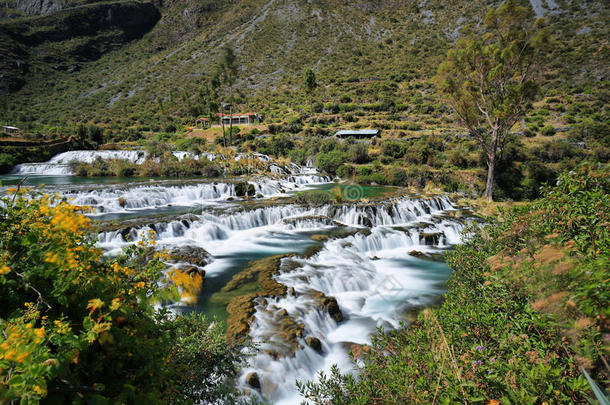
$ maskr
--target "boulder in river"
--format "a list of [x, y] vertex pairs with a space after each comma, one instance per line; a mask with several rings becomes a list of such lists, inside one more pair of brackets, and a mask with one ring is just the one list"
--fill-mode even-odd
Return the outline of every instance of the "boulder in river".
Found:
[[333, 320], [338, 323], [342, 321], [343, 319], [343, 315], [341, 311], [335, 298], [333, 297], [327, 297], [324, 301], [324, 306], [329, 314]]
[[261, 387], [259, 378], [257, 373], [255, 372], [251, 372], [247, 374], [246, 379], [246, 383], [250, 386], [256, 389], [260, 389]]
[[326, 311], [336, 323], [342, 322], [344, 318], [342, 313], [338, 305], [337, 300], [333, 297], [328, 297], [322, 292], [315, 290], [313, 290], [306, 293], [310, 296], [316, 301], [318, 307]]
[[211, 260], [210, 255], [205, 249], [195, 246], [180, 246], [172, 249], [169, 253], [171, 260], [175, 262], [183, 262], [192, 264], [197, 266], [202, 267], [206, 266]]
[[321, 342], [318, 338], [310, 336], [306, 338], [306, 344], [313, 349], [320, 353], [322, 352], [322, 347]]
[[423, 232], [419, 234], [420, 244], [431, 245], [431, 246], [436, 245], [438, 245], [443, 234], [442, 232]]

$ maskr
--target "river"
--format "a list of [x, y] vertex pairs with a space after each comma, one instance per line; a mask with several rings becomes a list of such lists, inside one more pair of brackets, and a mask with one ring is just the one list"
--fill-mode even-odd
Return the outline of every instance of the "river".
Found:
[[[3, 186], [19, 183], [25, 175], [29, 176], [25, 183], [62, 196], [77, 205], [87, 205], [96, 209], [91, 215], [101, 225], [97, 243], [110, 257], [152, 231], [156, 232], [157, 248], [186, 252], [184, 260], [171, 265], [205, 270], [204, 286], [196, 304], [181, 301], [171, 306], [177, 312], [197, 311], [224, 320], [228, 319], [226, 293], [222, 289], [252, 261], [280, 254], [291, 254], [279, 259], [279, 271], [272, 277], [288, 289], [286, 294], [254, 298], [254, 312], [249, 322], [249, 335], [258, 347], [241, 373], [237, 384], [241, 389], [272, 403], [292, 404], [301, 402], [294, 381], [314, 380], [317, 373], [337, 364], [343, 373], [354, 369], [348, 353], [353, 344], [367, 344], [378, 327], [385, 329], [397, 328], [411, 309], [433, 304], [443, 292], [450, 269], [437, 257], [460, 241], [460, 232], [470, 213], [455, 206], [446, 195], [424, 196], [390, 193], [383, 187], [338, 186], [311, 167], [275, 164], [263, 155], [256, 156], [273, 167], [274, 176], [248, 178], [258, 198], [245, 199], [236, 195], [236, 185], [244, 180], [97, 178], [82, 178], [71, 175], [69, 161], [93, 161], [101, 152], [77, 151], [58, 155], [48, 162], [18, 166], [12, 175], [0, 176]], [[297, 204], [288, 197], [298, 190], [311, 189], [336, 190], [343, 196], [344, 203], [309, 206]], [[139, 151], [105, 151], [104, 155], [135, 160], [144, 158]], [[259, 384], [252, 384], [254, 374]], [[333, 308], [333, 298], [339, 308]]]

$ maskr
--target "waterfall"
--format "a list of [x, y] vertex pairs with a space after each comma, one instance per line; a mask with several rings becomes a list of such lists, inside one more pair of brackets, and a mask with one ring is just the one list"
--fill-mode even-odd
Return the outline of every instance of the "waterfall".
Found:
[[73, 172], [70, 167], [70, 163], [92, 163], [97, 159], [123, 159], [138, 164], [143, 163], [147, 155], [146, 151], [114, 150], [88, 151], [81, 150], [73, 151], [64, 152], [54, 156], [48, 161], [44, 163], [35, 163], [21, 164], [14, 167], [11, 173], [16, 174], [60, 175], [71, 175]]
[[[456, 232], [462, 227], [461, 223], [449, 218], [440, 219], [426, 212], [436, 212], [451, 205], [448, 199], [404, 200], [391, 205], [371, 207], [347, 207], [336, 211], [336, 215], [344, 220], [364, 215], [373, 225], [369, 234], [360, 233], [341, 239], [329, 240], [317, 254], [308, 258], [282, 258], [282, 266], [290, 269], [275, 276], [277, 281], [292, 289], [295, 293], [257, 301], [256, 312], [250, 327], [250, 336], [259, 347], [246, 367], [241, 372], [239, 386], [252, 392], [252, 388], [247, 383], [247, 376], [256, 372], [262, 388], [254, 392], [275, 404], [292, 404], [301, 402], [294, 381], [314, 380], [320, 371], [328, 373], [332, 364], [337, 364], [344, 372], [353, 368], [346, 350], [350, 345], [369, 343], [378, 326], [386, 329], [398, 327], [403, 314], [409, 307], [426, 305], [442, 291], [435, 276], [415, 265], [419, 260], [408, 255], [409, 250], [428, 251], [436, 247], [420, 244], [420, 228], [395, 229], [388, 225], [409, 221], [430, 221], [423, 230], [443, 234], [447, 241], [455, 241], [454, 234], [446, 235], [446, 231]], [[337, 322], [315, 300], [316, 291], [335, 298], [343, 315], [342, 322]], [[295, 342], [287, 342], [274, 332], [281, 329], [287, 318], [304, 327]], [[307, 343], [314, 338], [319, 347]], [[439, 238], [437, 246], [442, 246], [446, 241]], [[295, 352], [286, 353], [292, 347]]]
[[[16, 165], [10, 174], [58, 175], [72, 175], [74, 174], [70, 166], [71, 163], [92, 163], [98, 159], [106, 160], [113, 159], [120, 159], [129, 161], [136, 164], [142, 164], [148, 156], [148, 152], [140, 150], [99, 150], [95, 151], [87, 150], [78, 150], [61, 153], [52, 157], [49, 161], [40, 163], [27, 163]], [[244, 158], [253, 157], [269, 165], [269, 169], [274, 175], [299, 174], [306, 174], [311, 175], [317, 173], [315, 168], [307, 167], [302, 167], [292, 163], [284, 167], [271, 163], [271, 157], [256, 152], [251, 154], [241, 153], [235, 156], [234, 160], [238, 161]], [[218, 158], [222, 159], [226, 159], [226, 157], [207, 152], [198, 155], [192, 152], [186, 151], [173, 151], [172, 154], [180, 161], [186, 158], [195, 159], [205, 158], [212, 161]], [[159, 162], [159, 157], [154, 159]]]
[[[235, 183], [229, 182], [173, 184], [169, 182], [158, 182], [153, 184], [134, 183], [113, 188], [105, 187], [75, 187], [59, 192], [63, 198], [71, 199], [73, 205], [89, 206], [95, 209], [94, 215], [99, 215], [157, 209], [172, 206], [176, 207], [199, 208], [231, 199], [237, 198]], [[328, 177], [312, 175], [292, 176], [286, 179], [255, 178], [247, 183], [254, 185], [255, 194], [262, 198], [284, 196], [294, 191], [308, 188], [315, 185], [330, 181]]]
[[43, 163], [25, 163], [23, 164], [18, 164], [12, 169], [11, 174], [36, 175], [72, 175], [73, 172], [69, 164]]
[[[344, 372], [353, 368], [346, 349], [355, 344], [367, 344], [379, 326], [385, 330], [397, 328], [409, 308], [428, 305], [443, 292], [442, 282], [447, 276], [447, 269], [441, 264], [412, 256], [413, 251], [417, 255], [439, 254], [443, 248], [459, 242], [463, 221], [447, 213], [456, 210], [447, 196], [430, 198], [407, 198], [367, 204], [350, 204], [313, 207], [291, 204], [245, 209], [210, 209], [197, 215], [99, 234], [98, 244], [110, 254], [117, 254], [119, 249], [144, 237], [154, 229], [159, 247], [194, 246], [205, 248], [215, 259], [205, 267], [207, 277], [213, 277], [230, 267], [229, 257], [255, 251], [273, 254], [294, 251], [294, 235], [330, 232], [316, 253], [310, 256], [295, 256], [282, 259], [279, 273], [273, 277], [290, 290], [285, 296], [257, 298], [249, 335], [259, 349], [252, 352], [247, 365], [240, 372], [238, 386], [273, 404], [292, 404], [301, 402], [294, 381], [314, 380], [320, 371], [328, 372], [334, 363]], [[324, 296], [335, 300], [342, 317], [329, 313]], [[260, 389], [249, 386], [247, 380], [250, 373], [257, 373]], [[298, 333], [286, 333], [287, 324], [299, 329]], [[341, 231], [334, 238], [333, 229]]]

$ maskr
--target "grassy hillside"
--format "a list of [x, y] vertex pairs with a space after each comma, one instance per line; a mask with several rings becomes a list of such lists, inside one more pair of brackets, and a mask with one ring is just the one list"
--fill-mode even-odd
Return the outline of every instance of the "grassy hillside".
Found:
[[[315, 94], [316, 109], [329, 113], [350, 112], [352, 125], [383, 125], [397, 136], [408, 135], [415, 129], [452, 130], [452, 119], [433, 88], [431, 80], [448, 47], [459, 37], [461, 27], [479, 22], [486, 10], [497, 2], [389, 1], [376, 2], [361, 0], [356, 2], [267, 0], [213, 1], [173, 0], [158, 5], [162, 19], [143, 38], [126, 44], [93, 62], [77, 64], [77, 69], [62, 69], [49, 61], [82, 44], [84, 36], [78, 34], [64, 41], [46, 41], [34, 47], [30, 71], [24, 78], [25, 85], [18, 91], [9, 95], [6, 119], [26, 127], [65, 126], [67, 122], [91, 120], [117, 133], [131, 126], [135, 131], [161, 130], [170, 122], [185, 124], [201, 112], [201, 91], [204, 79], [211, 71], [220, 46], [230, 44], [236, 49], [240, 66], [238, 86], [241, 97], [239, 108], [263, 111], [271, 121], [286, 120], [303, 113], [307, 105], [302, 89], [302, 77], [306, 67], [314, 68], [321, 86]], [[572, 104], [594, 105], [607, 99], [607, 21], [610, 14], [607, 2], [558, 1], [559, 10], [545, 12], [555, 45], [548, 59], [540, 62], [546, 65], [544, 96], [556, 97], [567, 112], [543, 117], [544, 124], [569, 125], [570, 117], [577, 122], [599, 112], [606, 121], [608, 113], [595, 107], [591, 113], [580, 109], [572, 113], [570, 103], [564, 96], [570, 95]], [[20, 20], [44, 25], [46, 31], [54, 31], [37, 17], [27, 17]], [[13, 22], [4, 22], [0, 27], [5, 28]]]

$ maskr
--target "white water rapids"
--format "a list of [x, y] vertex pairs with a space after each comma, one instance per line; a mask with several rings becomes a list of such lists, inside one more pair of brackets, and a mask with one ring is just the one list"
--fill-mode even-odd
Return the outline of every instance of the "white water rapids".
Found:
[[[426, 199], [402, 199], [397, 201], [370, 205], [356, 204], [313, 208], [294, 205], [274, 206], [242, 211], [219, 213], [210, 212], [197, 216], [120, 231], [107, 232], [100, 235], [99, 245], [112, 254], [128, 244], [139, 240], [152, 229], [157, 232], [159, 245], [170, 249], [179, 246], [196, 246], [206, 249], [216, 259], [205, 267], [206, 278], [218, 276], [231, 267], [231, 257], [253, 251], [269, 255], [294, 251], [295, 235], [323, 231], [345, 225], [363, 230], [344, 238], [328, 240], [317, 254], [307, 258], [297, 256], [282, 259], [282, 266], [290, 268], [275, 277], [282, 284], [294, 288], [295, 294], [257, 300], [257, 311], [251, 326], [250, 336], [259, 347], [237, 381], [240, 387], [273, 403], [295, 404], [300, 402], [295, 380], [313, 380], [320, 370], [328, 371], [333, 363], [346, 373], [353, 368], [347, 352], [350, 345], [367, 343], [377, 327], [396, 328], [408, 308], [428, 304], [441, 293], [444, 277], [435, 270], [435, 264], [410, 256], [409, 251], [432, 252], [459, 242], [462, 223], [446, 213], [455, 210], [446, 196]], [[293, 356], [278, 357], [277, 353], [285, 353], [288, 345], [277, 333], [287, 314], [294, 322], [304, 324], [303, 334], [298, 341], [298, 348]], [[330, 297], [335, 297], [344, 317], [339, 324], [312, 299], [312, 291], [319, 291]], [[260, 391], [248, 386], [245, 378], [253, 372], [257, 374], [261, 385]], [[306, 338], [319, 338], [322, 350], [318, 351], [307, 345]]]
[[[129, 221], [121, 222], [122, 229], [103, 232], [98, 236], [98, 245], [110, 255], [156, 231], [157, 247], [170, 249], [201, 248], [211, 255], [205, 266], [204, 293], [215, 284], [216, 291], [251, 260], [282, 253], [301, 253], [309, 246], [317, 244], [320, 249], [312, 256], [297, 255], [284, 258], [275, 279], [291, 291], [284, 296], [257, 298], [254, 318], [250, 326], [250, 336], [259, 349], [251, 353], [248, 365], [241, 371], [237, 384], [243, 391], [274, 404], [295, 404], [301, 401], [294, 381], [314, 380], [319, 371], [328, 372], [335, 363], [343, 373], [352, 372], [353, 365], [348, 354], [351, 344], [368, 344], [377, 327], [388, 329], [398, 327], [408, 309], [430, 304], [442, 293], [448, 270], [444, 264], [412, 256], [412, 251], [433, 255], [459, 242], [464, 222], [448, 197], [409, 197], [372, 203], [351, 203], [313, 207], [293, 204], [262, 202], [239, 203], [236, 198], [237, 181], [223, 180], [217, 182], [201, 181], [161, 181], [106, 185], [76, 184], [56, 188], [60, 195], [76, 205], [88, 205], [96, 208], [95, 218], [105, 220], [107, 215], [123, 220], [138, 214], [138, 219], [131, 227]], [[248, 182], [261, 197], [283, 196], [295, 191], [331, 181], [330, 177], [320, 176], [308, 161], [307, 167], [274, 164], [264, 155], [253, 155], [278, 175], [274, 177], [249, 178]], [[92, 161], [98, 158], [123, 158], [137, 163], [147, 157], [142, 151], [76, 151], [58, 155], [48, 162], [17, 166], [17, 174], [69, 174], [72, 161]], [[319, 293], [335, 298], [343, 317], [338, 323], [316, 298]], [[188, 215], [148, 219], [147, 215], [165, 212], [168, 207], [194, 207]], [[302, 328], [302, 333], [289, 343], [282, 331], [287, 318]], [[247, 380], [255, 372], [261, 387], [250, 386]], [[310, 237], [314, 234], [327, 235], [329, 239], [316, 242]], [[188, 303], [176, 303], [176, 310], [189, 310]], [[187, 152], [175, 152], [179, 159], [189, 156]], [[310, 346], [312, 337], [318, 340], [320, 347]], [[212, 161], [216, 155], [200, 155]], [[239, 154], [236, 160], [247, 157]]]

